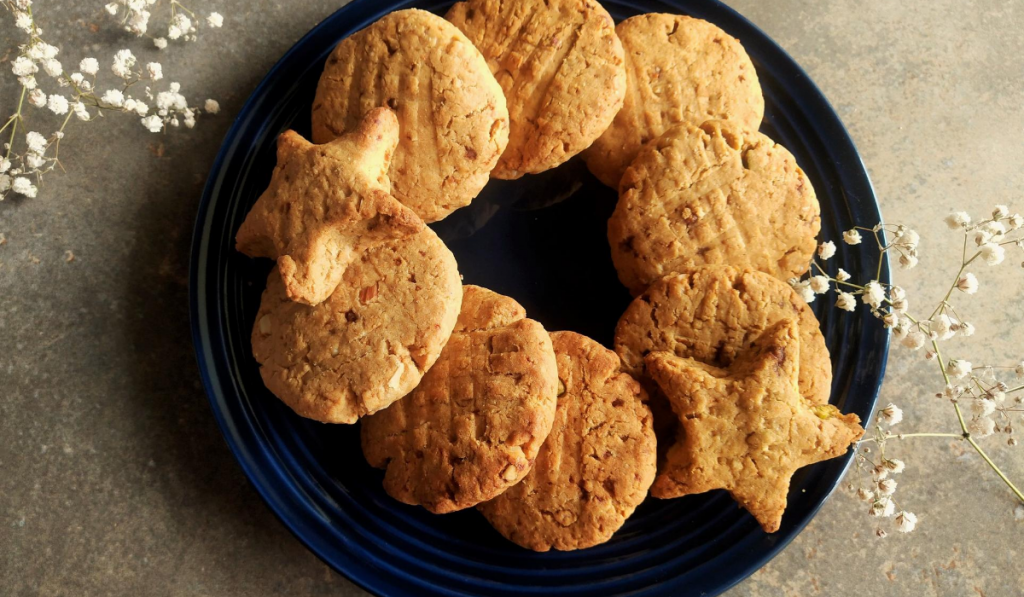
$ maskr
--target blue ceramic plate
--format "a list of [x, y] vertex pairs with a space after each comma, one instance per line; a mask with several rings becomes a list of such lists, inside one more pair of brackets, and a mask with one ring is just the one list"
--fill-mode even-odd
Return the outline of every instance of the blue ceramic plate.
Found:
[[[250, 332], [270, 262], [250, 260], [232, 250], [235, 231], [271, 176], [275, 136], [290, 127], [308, 136], [310, 107], [324, 60], [337, 42], [390, 11], [415, 6], [442, 14], [451, 2], [355, 0], [318, 25], [282, 58], [250, 97], [227, 136], [210, 175], [196, 221], [191, 266], [191, 319], [198, 361], [215, 416], [232, 450], [257, 490], [292, 532], [329, 565], [372, 593], [391, 596], [716, 595], [738, 582], [771, 559], [808, 523], [837, 484], [850, 462], [849, 456], [806, 468], [795, 476], [781, 530], [769, 536], [722, 491], [667, 501], [648, 499], [608, 544], [576, 552], [535, 554], [502, 539], [475, 510], [439, 516], [391, 500], [381, 489], [382, 473], [369, 467], [361, 456], [357, 426], [327, 426], [298, 418], [263, 387], [250, 348]], [[573, 329], [610, 345], [615, 323], [630, 299], [611, 266], [605, 225], [617, 199], [613, 191], [599, 184], [576, 159], [553, 172], [513, 182], [492, 181], [477, 200], [434, 227], [456, 255], [465, 280], [514, 297], [550, 330]], [[801, 68], [761, 31], [731, 9], [713, 0], [609, 2], [603, 3], [617, 20], [645, 12], [685, 13], [711, 21], [742, 41], [757, 67], [767, 105], [763, 131], [789, 148], [811, 179], [821, 201], [824, 239], [839, 239], [843, 229], [881, 219], [869, 178], [839, 118]], [[833, 403], [867, 420], [873, 408], [886, 361], [888, 334], [866, 311], [841, 315], [817, 301], [815, 307], [834, 360]], [[871, 276], [879, 263], [873, 249], [839, 244], [838, 262], [855, 275]]]

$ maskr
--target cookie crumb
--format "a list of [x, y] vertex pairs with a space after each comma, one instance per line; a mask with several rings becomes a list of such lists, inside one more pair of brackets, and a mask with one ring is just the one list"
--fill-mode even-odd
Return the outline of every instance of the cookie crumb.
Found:
[[64, 254], [64, 260], [66, 263], [70, 263], [74, 261], [76, 257], [75, 257], [74, 253], [70, 250], [66, 250]]

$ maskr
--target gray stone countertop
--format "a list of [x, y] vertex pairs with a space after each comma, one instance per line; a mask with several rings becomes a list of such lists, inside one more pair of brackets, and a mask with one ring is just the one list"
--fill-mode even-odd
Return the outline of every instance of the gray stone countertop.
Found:
[[[0, 594], [17, 596], [168, 595], [364, 595], [312, 555], [279, 523], [245, 480], [216, 427], [198, 377], [190, 340], [187, 306], [187, 263], [192, 224], [205, 177], [232, 118], [264, 73], [301, 35], [336, 8], [339, 2], [214, 0], [191, 7], [224, 14], [224, 29], [203, 32], [197, 42], [158, 52], [145, 40], [129, 39], [108, 24], [100, 1], [36, 0], [38, 20], [69, 66], [88, 54], [107, 62], [119, 47], [132, 47], [143, 61], [161, 60], [168, 80], [180, 80], [189, 99], [219, 98], [223, 113], [202, 119], [197, 129], [153, 136], [128, 117], [72, 126], [61, 154], [67, 173], [49, 176], [37, 199], [5, 201], [0, 209], [0, 353]], [[935, 304], [958, 265], [958, 241], [940, 219], [954, 207], [983, 215], [999, 202], [1024, 210], [1024, 4], [1018, 0], [829, 0], [733, 0], [729, 3], [760, 26], [804, 66], [844, 119], [870, 171], [887, 221], [912, 224], [923, 236], [921, 266], [895, 275], [916, 305]], [[921, 519], [915, 532], [877, 540], [864, 503], [839, 490], [802, 534], [772, 562], [728, 593], [732, 597], [858, 595], [995, 597], [1024, 595], [1024, 522], [1013, 520], [1014, 503], [1006, 489], [959, 440], [921, 438], [891, 448], [908, 463], [896, 496]], [[1023, 358], [1024, 275], [1019, 252], [997, 269], [977, 268], [983, 291], [962, 305], [979, 332], [955, 348], [972, 362], [1012, 362]], [[932, 396], [942, 385], [933, 362], [894, 347], [880, 400], [904, 407], [903, 431], [956, 431], [950, 405]], [[7, 14], [0, 12], [0, 114], [8, 115], [18, 97], [8, 61], [17, 34]], [[994, 459], [1018, 482], [1024, 481], [1024, 453], [998, 438], [985, 441]]]

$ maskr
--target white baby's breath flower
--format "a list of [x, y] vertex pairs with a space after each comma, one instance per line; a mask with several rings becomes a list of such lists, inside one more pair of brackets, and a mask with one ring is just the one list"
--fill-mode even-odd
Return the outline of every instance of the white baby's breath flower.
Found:
[[856, 309], [856, 300], [853, 294], [840, 291], [838, 294], [836, 302], [836, 307], [840, 309], [852, 312]]
[[918, 259], [915, 255], [901, 254], [899, 259], [899, 263], [902, 268], [907, 270], [912, 269], [918, 265]]
[[1000, 222], [993, 221], [986, 223], [979, 228], [979, 230], [985, 233], [989, 239], [996, 240], [1000, 239], [1006, 233], [1006, 227]]
[[161, 63], [151, 62], [147, 64], [147, 71], [150, 77], [154, 82], [163, 78], [162, 67]]
[[84, 80], [83, 74], [79, 72], [74, 72], [69, 77], [70, 81], [76, 85], [81, 86]]
[[217, 12], [213, 12], [208, 15], [206, 20], [208, 25], [212, 28], [221, 28], [223, 25], [223, 16]]
[[895, 506], [891, 498], [884, 496], [876, 500], [872, 505], [870, 512], [872, 516], [887, 518], [893, 515]]
[[885, 314], [882, 318], [883, 323], [886, 328], [894, 329], [893, 328], [897, 327], [900, 320], [898, 315], [894, 312], [890, 312]]
[[878, 495], [890, 496], [895, 492], [897, 485], [897, 481], [887, 478], [878, 481], [876, 484], [876, 490]]
[[936, 339], [943, 340], [948, 340], [954, 336], [957, 328], [955, 328], [953, 322], [949, 317], [949, 316], [943, 313], [939, 315], [931, 322], [930, 331], [936, 335]]
[[903, 411], [897, 406], [891, 403], [888, 404], [888, 405], [878, 411], [877, 417], [880, 422], [884, 422], [890, 426], [893, 426], [901, 422], [903, 418]]
[[1008, 206], [1004, 205], [996, 205], [992, 213], [992, 217], [995, 219], [1000, 219], [1005, 218], [1009, 214], [1009, 210]]
[[35, 185], [33, 185], [29, 179], [24, 177], [18, 177], [13, 180], [13, 182], [10, 189], [14, 192], [29, 198], [35, 198], [37, 195], [37, 189]]
[[892, 328], [892, 335], [895, 340], [900, 341], [906, 338], [910, 331], [910, 324], [909, 320], [900, 318]]
[[4, 173], [8, 171], [11, 167], [11, 163], [9, 159], [0, 156], [0, 173]]
[[900, 511], [896, 516], [894, 520], [898, 531], [902, 533], [909, 533], [913, 531], [916, 526], [917, 521], [917, 517], [912, 513], [904, 511]]
[[881, 304], [885, 298], [885, 292], [879, 283], [875, 281], [871, 281], [866, 284], [863, 291], [862, 298], [863, 303], [877, 309]]
[[141, 122], [145, 128], [154, 133], [159, 133], [163, 128], [163, 122], [161, 118], [155, 115], [151, 115], [141, 119]]
[[820, 244], [818, 248], [818, 254], [821, 259], [827, 260], [834, 256], [836, 252], [836, 247], [833, 241], [828, 241]]
[[972, 364], [968, 361], [961, 359], [950, 359], [947, 364], [946, 369], [947, 374], [958, 379], [962, 378], [968, 375], [972, 372]]
[[76, 102], [72, 108], [76, 117], [80, 120], [85, 121], [89, 121], [91, 117], [90, 113], [89, 113], [85, 104], [81, 102]]
[[996, 405], [994, 400], [986, 398], [981, 398], [971, 402], [971, 410], [973, 414], [979, 417], [982, 417], [990, 415], [995, 411]]
[[168, 44], [167, 39], [162, 37], [157, 37], [159, 38], [154, 38], [153, 42], [155, 47], [161, 50], [165, 49]]
[[988, 417], [973, 418], [968, 425], [968, 431], [973, 435], [980, 437], [986, 437], [993, 434], [995, 429], [995, 421]]
[[28, 34], [32, 32], [32, 19], [26, 12], [15, 12], [15, 26]]
[[959, 332], [961, 336], [968, 337], [973, 336], [976, 330], [975, 326], [968, 322], [960, 322], [959, 327]]
[[138, 116], [146, 116], [149, 110], [149, 108], [147, 104], [140, 100], [135, 100], [134, 111]]
[[45, 164], [45, 160], [42, 156], [35, 154], [27, 154], [24, 159], [27, 167], [32, 170], [36, 170], [40, 168]]
[[902, 342], [902, 345], [913, 350], [917, 350], [923, 347], [927, 340], [927, 336], [919, 330], [914, 330], [905, 337]]
[[978, 282], [976, 276], [972, 273], [969, 272], [962, 275], [958, 280], [956, 285], [959, 290], [967, 294], [975, 294], [978, 289]]
[[1016, 213], [1009, 216], [1007, 222], [1011, 230], [1017, 230], [1024, 226], [1024, 216]]
[[132, 75], [131, 70], [136, 63], [136, 58], [130, 50], [126, 49], [122, 49], [116, 53], [111, 67], [114, 74], [119, 77], [126, 79]]
[[61, 64], [58, 60], [51, 58], [42, 62], [43, 69], [48, 76], [56, 78], [63, 74], [63, 69]]
[[989, 265], [996, 265], [1002, 262], [1005, 257], [1005, 251], [1002, 246], [992, 243], [985, 243], [980, 250], [980, 254], [983, 260]]
[[25, 77], [32, 75], [38, 71], [38, 67], [33, 60], [25, 56], [18, 56], [12, 63], [12, 71], [16, 76]]
[[843, 237], [845, 242], [850, 245], [859, 245], [862, 241], [862, 237], [859, 231], [855, 229], [851, 229], [843, 233]]
[[102, 102], [114, 107], [121, 107], [124, 102], [124, 96], [121, 90], [114, 89], [110, 89], [105, 92], [101, 98]]
[[28, 100], [30, 104], [38, 108], [40, 108], [46, 105], [47, 98], [46, 93], [39, 89], [35, 89], [30, 93], [28, 95]]
[[991, 398], [996, 404], [1000, 404], [1005, 400], [1006, 396], [1005, 392], [997, 390], [993, 391], [990, 391], [989, 394]]
[[857, 497], [863, 501], [873, 501], [875, 497], [874, 492], [866, 488], [859, 488], [857, 492]]
[[136, 11], [138, 12], [133, 12], [126, 27], [127, 30], [139, 36], [144, 35], [148, 29], [148, 21], [150, 17], [150, 12], [143, 10]]
[[920, 237], [918, 233], [912, 229], [901, 226], [898, 230], [894, 239], [894, 244], [900, 245], [909, 249], [916, 249], [920, 241]]
[[46, 143], [46, 138], [38, 132], [31, 131], [26, 134], [25, 140], [29, 152], [40, 154], [45, 153]]
[[107, 13], [113, 16], [117, 14], [119, 6], [117, 2], [112, 2], [105, 5], [104, 7]]
[[97, 75], [99, 68], [99, 64], [96, 58], [88, 57], [81, 60], [79, 66], [79, 70], [88, 75]]
[[195, 117], [195, 113], [190, 109], [184, 111], [182, 120], [185, 127], [190, 129], [194, 128], [196, 122]]
[[212, 99], [206, 99], [204, 106], [205, 111], [211, 114], [215, 114], [219, 113], [220, 109], [220, 105], [216, 100]]
[[69, 109], [69, 102], [64, 96], [57, 94], [51, 94], [48, 99], [47, 106], [54, 114], [63, 115], [67, 113]]
[[883, 465], [893, 474], [899, 474], [903, 472], [905, 468], [905, 464], [902, 460], [896, 459], [888, 459], [883, 461]]
[[27, 76], [23, 76], [18, 78], [18, 83], [27, 89], [31, 90], [37, 88], [37, 81], [33, 75], [29, 75]]
[[835, 277], [837, 281], [843, 282], [847, 281], [852, 277], [848, 272], [841, 268], [839, 268], [837, 273]]
[[809, 286], [812, 291], [817, 294], [825, 294], [829, 289], [829, 277], [822, 275], [818, 275], [810, 278], [809, 281]]

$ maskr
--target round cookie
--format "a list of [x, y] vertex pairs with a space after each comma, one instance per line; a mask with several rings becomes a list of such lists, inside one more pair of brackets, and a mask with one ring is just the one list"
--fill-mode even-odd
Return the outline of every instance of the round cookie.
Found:
[[608, 237], [614, 264], [622, 282], [635, 296], [660, 277], [701, 265], [722, 264], [759, 270], [783, 280], [801, 276], [809, 268], [821, 223], [819, 206], [813, 187], [791, 153], [762, 134], [731, 121], [708, 121], [699, 126], [680, 123], [643, 148], [622, 178], [618, 204], [608, 223]]
[[421, 10], [409, 9], [390, 13], [373, 24], [341, 41], [330, 55], [320, 79], [312, 110], [312, 137], [315, 143], [326, 143], [353, 128], [368, 111], [381, 106], [388, 106], [398, 115], [400, 138], [389, 168], [392, 194], [427, 222], [438, 221], [456, 209], [468, 205], [488, 181], [490, 173], [505, 148], [508, 138], [509, 117], [504, 96], [481, 54], [458, 28], [440, 17]]
[[591, 145], [607, 128], [622, 105], [626, 88], [623, 48], [616, 35], [614, 22], [606, 10], [594, 0], [530, 0], [511, 2], [500, 0], [467, 0], [454, 5], [445, 16], [479, 48], [505, 94], [510, 116], [509, 142], [491, 176], [509, 180], [555, 168]]
[[427, 228], [413, 236], [383, 244], [364, 253], [345, 270], [341, 283], [330, 297], [315, 307], [290, 301], [277, 268], [270, 274], [252, 334], [253, 353], [259, 364], [265, 386], [299, 415], [327, 423], [354, 423], [359, 417], [383, 409], [415, 388], [424, 374], [435, 363], [456, 322], [463, 290], [454, 256], [432, 230]]
[[655, 282], [629, 305], [617, 324], [615, 335], [615, 349], [623, 362], [624, 369], [639, 378], [649, 379], [643, 358], [651, 352], [663, 351], [718, 367], [727, 367], [759, 338], [766, 329], [783, 320], [795, 319], [798, 325], [800, 342], [799, 383], [801, 394], [812, 403], [826, 404], [830, 397], [832, 374], [829, 352], [812, 310], [788, 284], [761, 272], [737, 269], [726, 266], [705, 266], [680, 274], [667, 276]]
[[537, 551], [582, 549], [608, 541], [644, 499], [655, 477], [656, 444], [650, 411], [643, 401], [644, 393], [637, 381], [623, 371], [618, 355], [589, 338], [572, 332], [556, 332], [551, 335], [564, 392], [559, 396], [554, 425], [538, 456], [533, 468], [524, 480], [478, 508], [493, 526], [505, 537], [523, 547]]
[[617, 188], [624, 172], [644, 144], [658, 137], [674, 124], [685, 122], [700, 124], [709, 119], [732, 119], [756, 131], [760, 125], [764, 111], [764, 101], [755, 68], [740, 43], [713, 24], [685, 16], [653, 13], [639, 15], [622, 21], [615, 30], [626, 52], [627, 90], [624, 103], [609, 128], [582, 154], [590, 171], [606, 185]]
[[389, 495], [407, 504], [418, 504], [435, 513], [445, 513], [471, 507], [498, 495], [527, 475], [553, 423], [557, 402], [558, 382], [556, 361], [549, 336], [540, 323], [525, 318], [525, 310], [512, 299], [479, 287], [466, 286], [457, 325], [440, 357], [412, 394], [362, 422], [362, 450], [371, 467], [386, 468], [384, 487]]

